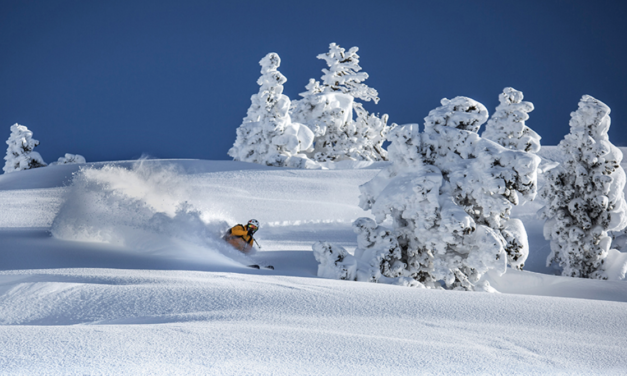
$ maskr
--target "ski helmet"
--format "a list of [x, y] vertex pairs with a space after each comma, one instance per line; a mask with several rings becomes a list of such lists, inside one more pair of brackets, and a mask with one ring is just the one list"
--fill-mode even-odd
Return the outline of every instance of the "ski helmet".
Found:
[[247, 227], [252, 230], [255, 231], [259, 228], [259, 222], [257, 220], [253, 219], [249, 220], [251, 221], [248, 221]]

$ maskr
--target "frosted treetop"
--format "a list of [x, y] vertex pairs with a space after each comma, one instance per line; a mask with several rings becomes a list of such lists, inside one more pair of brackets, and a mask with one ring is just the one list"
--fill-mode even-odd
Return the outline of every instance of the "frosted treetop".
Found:
[[571, 119], [569, 124], [572, 129], [570, 130], [577, 133], [582, 132], [587, 132], [594, 138], [608, 139], [607, 132], [609, 131], [611, 120], [609, 116], [611, 110], [607, 105], [591, 96], [587, 95], [584, 95], [579, 102], [577, 111], [571, 113]]
[[260, 60], [259, 64], [262, 66], [261, 73], [264, 74], [270, 71], [276, 71], [280, 65], [281, 61], [280, 56], [276, 53], [268, 53], [265, 57]]
[[357, 55], [358, 47], [353, 47], [347, 52], [337, 44], [331, 43], [329, 46], [329, 52], [317, 56], [318, 59], [325, 60], [329, 69], [323, 69], [324, 76], [322, 76], [323, 84], [328, 92], [340, 91], [345, 94], [349, 94], [356, 98], [368, 101], [373, 100], [376, 104], [379, 101], [378, 92], [374, 89], [362, 83], [370, 76], [364, 72], [360, 72], [362, 68], [359, 65], [359, 55]]
[[480, 127], [488, 118], [488, 112], [484, 105], [468, 97], [459, 96], [450, 100], [445, 98], [441, 100], [441, 107], [431, 110], [429, 114], [425, 119], [425, 131], [429, 131], [429, 129], [439, 125], [470, 131], [476, 133]]
[[525, 125], [525, 121], [529, 119], [528, 113], [534, 110], [534, 106], [531, 102], [523, 101], [524, 96], [522, 92], [507, 86], [499, 96], [500, 103], [495, 112], [488, 122], [482, 136], [499, 144], [508, 149], [515, 150], [519, 150], [534, 153], [538, 153], [541, 147], [540, 141], [541, 137], [534, 131]]

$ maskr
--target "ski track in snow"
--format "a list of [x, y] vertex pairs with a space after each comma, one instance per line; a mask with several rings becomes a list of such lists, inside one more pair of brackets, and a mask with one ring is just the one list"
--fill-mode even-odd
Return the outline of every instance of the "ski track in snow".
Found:
[[[556, 277], [545, 265], [548, 243], [542, 238], [542, 223], [534, 217], [541, 202], [529, 202], [513, 211], [527, 226], [531, 250], [524, 272], [510, 270], [502, 277], [490, 274], [486, 277], [500, 294], [424, 290], [317, 278], [311, 243], [321, 240], [334, 242], [352, 251], [357, 243], [350, 223], [359, 216], [369, 216], [358, 207], [358, 186], [376, 174], [378, 169], [313, 171], [280, 169], [227, 161], [151, 160], [113, 163], [133, 173], [120, 180], [116, 170], [95, 172], [79, 192], [70, 182], [77, 165], [54, 166], [0, 176], [0, 374], [213, 374], [333, 375], [342, 374], [586, 374], [621, 375], [627, 373], [627, 288], [625, 283]], [[250, 258], [234, 258], [217, 240], [220, 224], [243, 222], [253, 217], [263, 222], [257, 237], [263, 248]], [[50, 237], [52, 227], [65, 225], [74, 230], [70, 217], [75, 216], [103, 227], [108, 243], [84, 230], [78, 242], [78, 232], [66, 231], [67, 240]], [[275, 265], [276, 271], [250, 269], [243, 266], [249, 261]], [[130, 213], [151, 222], [140, 226], [124, 220]], [[100, 206], [85, 201], [88, 197], [110, 200]], [[184, 204], [187, 211], [174, 217], [176, 209]], [[209, 224], [207, 232], [196, 227], [200, 222]], [[100, 170], [106, 163], [90, 164]]]

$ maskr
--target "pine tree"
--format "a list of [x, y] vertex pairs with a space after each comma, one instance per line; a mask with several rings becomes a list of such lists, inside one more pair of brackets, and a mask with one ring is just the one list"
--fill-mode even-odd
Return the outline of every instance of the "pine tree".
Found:
[[280, 65], [280, 56], [275, 53], [268, 53], [260, 62], [262, 75], [257, 82], [260, 86], [259, 92], [251, 97], [251, 105], [242, 124], [237, 130], [237, 137], [233, 146], [227, 153], [236, 160], [257, 163], [272, 166], [282, 166], [303, 167], [307, 165], [307, 156], [298, 154], [311, 148], [313, 141], [313, 133], [305, 126], [292, 122], [289, 113], [290, 101], [288, 97], [282, 94], [283, 90], [283, 84], [288, 80], [277, 70]]
[[[378, 103], [378, 92], [363, 83], [368, 77], [367, 73], [361, 71], [359, 64], [358, 48], [354, 47], [347, 51], [334, 43], [330, 43], [329, 52], [316, 56], [327, 63], [328, 69], [323, 69], [322, 83], [311, 78], [305, 92], [300, 94], [304, 99], [293, 102], [291, 114], [294, 120], [307, 125], [315, 133], [314, 150], [308, 155], [315, 160], [322, 162], [330, 161], [353, 160], [375, 161], [386, 160], [387, 154], [382, 146], [389, 128], [387, 124], [388, 116], [384, 115], [380, 117], [373, 114], [369, 114], [356, 99]], [[355, 111], [358, 119], [352, 119]]]
[[27, 127], [17, 124], [11, 125], [11, 134], [9, 138], [6, 142], [8, 146], [7, 153], [4, 158], [6, 162], [2, 170], [6, 173], [47, 166], [38, 152], [32, 150], [39, 145], [39, 141], [32, 138], [33, 134]]
[[537, 153], [540, 149], [540, 141], [541, 137], [535, 132], [525, 125], [525, 122], [529, 117], [528, 113], [533, 111], [534, 107], [531, 102], [523, 101], [523, 93], [507, 86], [499, 96], [500, 104], [486, 125], [486, 130], [482, 133], [482, 137], [496, 142], [508, 149]]
[[608, 231], [622, 230], [627, 224], [627, 204], [624, 197], [625, 174], [620, 165], [622, 158], [622, 152], [609, 142], [608, 131], [611, 123], [609, 107], [600, 101], [585, 94], [579, 102], [577, 111], [571, 113], [570, 132], [558, 145], [565, 158], [562, 164], [547, 172], [547, 182], [540, 195], [546, 200], [546, 206], [539, 211], [541, 218], [545, 219], [544, 234], [545, 238], [551, 241], [551, 252], [547, 260], [547, 265], [556, 264], [561, 268], [564, 276], [601, 279], [607, 279], [605, 262], [611, 243]]
[[387, 152], [383, 147], [387, 134], [394, 126], [388, 126], [387, 124], [389, 117], [386, 113], [380, 117], [365, 110], [361, 103], [354, 102], [353, 107], [357, 115], [355, 128], [356, 132], [356, 139], [354, 143], [361, 145], [356, 148], [356, 152], [360, 157], [357, 159], [366, 160], [374, 160], [376, 161], [387, 160]]
[[316, 57], [326, 61], [328, 69], [323, 69], [322, 81], [324, 88], [324, 92], [339, 92], [350, 95], [354, 98], [361, 99], [367, 101], [373, 100], [376, 104], [379, 100], [377, 91], [362, 83], [370, 76], [364, 72], [360, 72], [362, 68], [359, 65], [358, 47], [353, 47], [347, 52], [337, 44], [331, 42], [328, 53], [320, 54]]

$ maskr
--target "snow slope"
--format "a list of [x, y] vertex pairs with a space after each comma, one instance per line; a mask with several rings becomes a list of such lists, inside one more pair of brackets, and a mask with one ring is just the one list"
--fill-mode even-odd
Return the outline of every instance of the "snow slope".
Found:
[[[290, 170], [226, 161], [172, 160], [148, 160], [136, 162], [97, 163], [71, 181], [80, 166], [63, 165], [0, 175], [0, 375], [64, 374], [297, 375], [378, 374], [627, 374], [627, 283], [558, 277], [544, 265], [549, 246], [542, 236], [542, 224], [533, 215], [542, 202], [530, 202], [516, 209], [513, 215], [523, 219], [530, 237], [530, 255], [524, 272], [510, 270], [502, 277], [487, 275], [499, 294], [425, 290], [318, 278], [311, 246], [317, 240], [333, 241], [352, 251], [357, 243], [350, 225], [355, 218], [369, 214], [358, 208], [358, 186], [372, 178], [380, 166], [357, 170]], [[225, 227], [254, 217], [263, 224], [257, 238], [263, 248], [250, 258], [235, 254], [217, 239]], [[245, 268], [246, 263], [274, 264], [276, 271]]]

